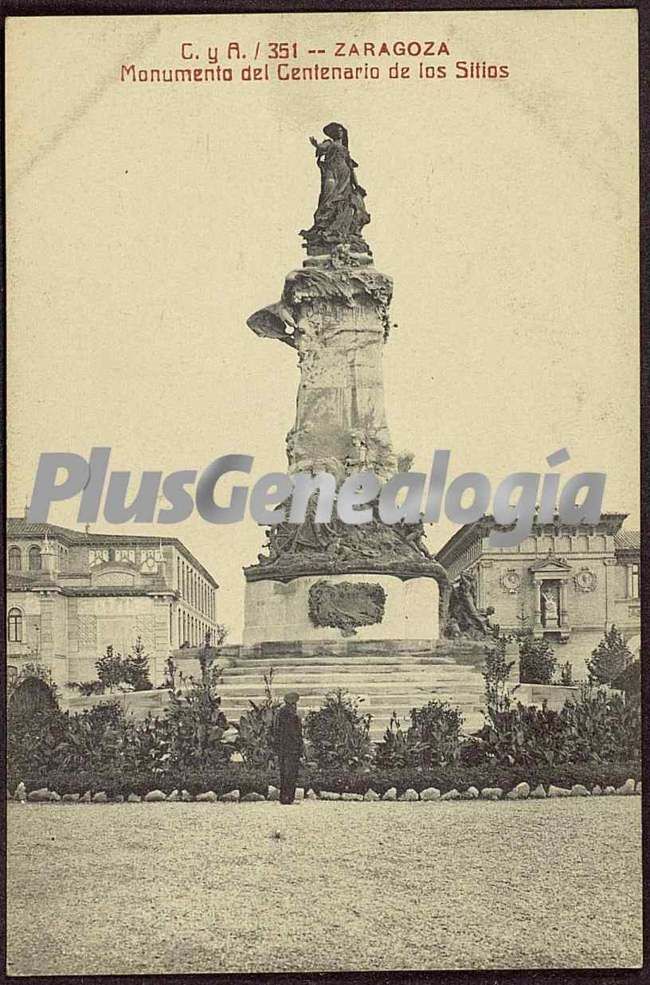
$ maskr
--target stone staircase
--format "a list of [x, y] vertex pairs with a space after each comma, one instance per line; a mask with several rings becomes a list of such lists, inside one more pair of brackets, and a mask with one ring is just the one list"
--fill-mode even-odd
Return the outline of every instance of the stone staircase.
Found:
[[263, 700], [265, 692], [264, 675], [273, 670], [272, 691], [279, 698], [288, 690], [296, 690], [301, 696], [299, 707], [302, 713], [320, 707], [327, 692], [341, 688], [352, 696], [362, 698], [361, 710], [372, 715], [371, 738], [380, 741], [394, 711], [406, 725], [411, 708], [423, 705], [433, 698], [450, 701], [463, 712], [465, 733], [474, 731], [483, 725], [482, 706], [484, 681], [477, 667], [432, 650], [418, 651], [417, 647], [387, 653], [385, 644], [375, 649], [367, 644], [361, 653], [329, 653], [314, 647], [313, 652], [292, 653], [290, 644], [283, 655], [281, 646], [276, 644], [273, 655], [263, 655], [260, 649], [233, 647], [220, 689], [223, 710], [229, 719], [235, 720], [250, 707], [249, 700]]

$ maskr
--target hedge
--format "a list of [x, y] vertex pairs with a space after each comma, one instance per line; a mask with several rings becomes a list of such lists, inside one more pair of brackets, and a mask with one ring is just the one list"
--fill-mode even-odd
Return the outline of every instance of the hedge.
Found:
[[[533, 788], [538, 784], [569, 787], [579, 783], [590, 789], [595, 785], [620, 787], [629, 777], [641, 780], [641, 766], [637, 761], [626, 764], [588, 763], [528, 768], [491, 765], [472, 767], [452, 765], [423, 770], [372, 770], [354, 773], [336, 770], [328, 771], [306, 768], [301, 771], [298, 782], [305, 790], [359, 793], [363, 794], [370, 789], [381, 795], [391, 787], [396, 787], [399, 796], [409, 787], [419, 792], [428, 787], [435, 787], [444, 793], [454, 788], [462, 792], [472, 785], [480, 789], [484, 787], [500, 787], [506, 792], [524, 780]], [[161, 775], [153, 772], [124, 773], [120, 775], [88, 771], [41, 771], [22, 776], [8, 775], [8, 788], [12, 793], [20, 781], [24, 782], [28, 791], [45, 787], [60, 794], [105, 791], [109, 798], [132, 793], [141, 795], [158, 788], [167, 794], [174, 790], [186, 789], [192, 796], [210, 790], [219, 796], [238, 788], [242, 797], [251, 791], [266, 795], [269, 784], [280, 786], [277, 772], [251, 769], [243, 765], [229, 765], [220, 769]]]

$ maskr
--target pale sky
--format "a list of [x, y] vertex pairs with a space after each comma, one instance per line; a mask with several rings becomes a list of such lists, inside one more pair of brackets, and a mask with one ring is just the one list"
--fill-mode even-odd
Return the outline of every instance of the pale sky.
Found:
[[[393, 331], [385, 350], [386, 404], [395, 447], [415, 453], [414, 470], [428, 471], [434, 448], [452, 449], [450, 479], [464, 471], [484, 471], [496, 484], [514, 470], [546, 471], [545, 456], [566, 445], [572, 457], [560, 474], [591, 470], [607, 472], [605, 509], [629, 512], [628, 529], [639, 523], [636, 12], [604, 10], [32, 19], [9, 20], [7, 59], [9, 489], [9, 513], [23, 513], [41, 451], [89, 452], [93, 445], [112, 446], [112, 469], [162, 469], [203, 468], [222, 453], [254, 454], [254, 477], [285, 468], [284, 437], [294, 420], [298, 371], [295, 351], [255, 336], [245, 325], [252, 311], [279, 299], [286, 274], [303, 263], [298, 229], [310, 225], [320, 183], [308, 137], [332, 119], [345, 123], [372, 219], [366, 233], [378, 269], [394, 277]], [[120, 66], [181, 67], [180, 43], [191, 40], [197, 53], [235, 38], [251, 50], [258, 40], [296, 40], [302, 51], [298, 63], [342, 63], [331, 55], [336, 40], [413, 39], [447, 40], [447, 79], [358, 82], [139, 84], [119, 81]], [[251, 519], [235, 527], [212, 527], [196, 515], [182, 525], [111, 527], [100, 519], [92, 530], [179, 536], [221, 583], [219, 617], [240, 637], [245, 564], [253, 563], [265, 537]], [[453, 78], [457, 58], [509, 65], [509, 79], [498, 82]], [[76, 527], [77, 501], [53, 507], [50, 521]], [[437, 550], [456, 528], [445, 520], [428, 531], [429, 545]], [[383, 70], [397, 60], [417, 71], [418, 58], [366, 59]], [[308, 56], [307, 47], [326, 49], [326, 55]]]

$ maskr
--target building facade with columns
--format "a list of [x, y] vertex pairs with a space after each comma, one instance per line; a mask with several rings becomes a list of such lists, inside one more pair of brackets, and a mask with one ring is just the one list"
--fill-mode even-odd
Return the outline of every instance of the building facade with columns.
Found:
[[110, 647], [126, 656], [139, 636], [149, 657], [151, 682], [161, 682], [170, 651], [186, 644], [197, 645], [217, 626], [217, 581], [178, 539], [81, 532], [47, 523], [32, 523], [20, 518], [7, 519], [7, 602], [6, 649], [9, 680], [28, 662], [48, 666], [57, 684], [96, 679], [95, 661]]
[[489, 536], [496, 523], [492, 517], [486, 517], [460, 528], [437, 553], [437, 560], [444, 565], [452, 583], [463, 573], [470, 575], [475, 589], [477, 607], [483, 609], [494, 608], [490, 621], [506, 630], [527, 628], [555, 645], [558, 662], [571, 662], [576, 680], [586, 677], [586, 662], [605, 631], [614, 625], [623, 633], [632, 651], [639, 652], [640, 645], [640, 534], [622, 529], [627, 514], [607, 512], [598, 523], [569, 527], [558, 521], [533, 527], [531, 535], [515, 547], [506, 548], [490, 547]]

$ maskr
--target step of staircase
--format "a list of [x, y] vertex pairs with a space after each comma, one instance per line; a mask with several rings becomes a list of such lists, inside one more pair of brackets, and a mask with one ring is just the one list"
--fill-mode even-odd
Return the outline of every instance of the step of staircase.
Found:
[[229, 719], [236, 720], [250, 708], [250, 701], [263, 702], [266, 693], [263, 675], [273, 668], [271, 690], [277, 698], [290, 689], [301, 694], [300, 707], [302, 714], [322, 706], [326, 694], [340, 688], [354, 697], [362, 698], [361, 710], [372, 715], [370, 730], [373, 741], [381, 740], [394, 712], [408, 726], [410, 709], [424, 705], [431, 699], [447, 700], [463, 713], [465, 732], [480, 728], [483, 723], [482, 711], [484, 683], [481, 675], [473, 666], [460, 664], [451, 659], [424, 657], [413, 653], [343, 656], [339, 660], [330, 654], [307, 656], [282, 656], [248, 659], [235, 658], [234, 665], [224, 669], [220, 690], [223, 711]]
[[[271, 691], [276, 698], [281, 699], [288, 690], [297, 691], [300, 695], [315, 694], [325, 694], [331, 691], [339, 690], [352, 694], [361, 693], [369, 690], [374, 693], [399, 693], [412, 691], [425, 693], [437, 689], [442, 689], [460, 693], [466, 691], [483, 693], [481, 682], [468, 681], [466, 677], [451, 677], [442, 679], [401, 677], [402, 676], [373, 678], [358, 676], [343, 678], [332, 675], [320, 675], [311, 678], [303, 675], [279, 675], [271, 681]], [[265, 684], [257, 679], [223, 678], [221, 687], [231, 693], [254, 697], [266, 694]]]
[[460, 666], [451, 661], [441, 662], [434, 665], [427, 661], [400, 662], [388, 661], [381, 663], [367, 659], [366, 661], [306, 663], [299, 661], [276, 661], [259, 665], [249, 661], [225, 669], [230, 676], [249, 677], [256, 676], [260, 679], [271, 670], [283, 673], [300, 673], [306, 675], [327, 673], [348, 674], [367, 673], [369, 667], [374, 675], [391, 674], [397, 672], [408, 672], [414, 675], [429, 675], [433, 665], [441, 673]]
[[302, 656], [284, 655], [279, 652], [276, 656], [248, 658], [235, 657], [227, 659], [233, 660], [233, 665], [228, 669], [245, 668], [264, 670], [281, 666], [297, 666], [301, 667], [325, 665], [352, 666], [417, 666], [428, 667], [442, 665], [457, 665], [457, 661], [450, 657], [414, 654], [403, 654], [397, 653], [388, 655], [368, 653], [351, 658], [343, 655], [339, 658], [333, 657], [329, 651]]

